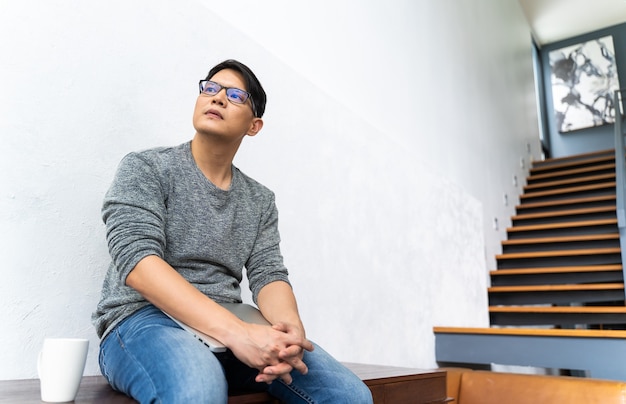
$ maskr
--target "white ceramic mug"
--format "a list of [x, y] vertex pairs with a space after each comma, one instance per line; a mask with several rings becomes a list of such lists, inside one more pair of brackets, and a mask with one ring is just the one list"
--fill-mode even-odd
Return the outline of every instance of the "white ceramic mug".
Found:
[[47, 402], [69, 402], [74, 400], [77, 394], [83, 374], [87, 356], [89, 342], [87, 339], [67, 338], [46, 338], [38, 359], [38, 372], [41, 384], [41, 400]]

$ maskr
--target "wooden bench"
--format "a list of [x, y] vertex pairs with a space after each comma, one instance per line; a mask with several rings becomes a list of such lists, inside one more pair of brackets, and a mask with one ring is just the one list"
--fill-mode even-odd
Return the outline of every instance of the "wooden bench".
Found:
[[[416, 404], [437, 403], [444, 403], [448, 401], [446, 394], [446, 372], [442, 370], [424, 370], [396, 367], [373, 365], [344, 363], [348, 367], [360, 377], [371, 390], [375, 404], [390, 404], [411, 402]], [[102, 376], [85, 376], [82, 381], [75, 403], [80, 404], [98, 403], [117, 404], [136, 404], [135, 400], [113, 390]], [[38, 378], [27, 380], [0, 381], [0, 403], [23, 404], [40, 403], [40, 388]], [[244, 393], [230, 395], [228, 404], [277, 404], [278, 402], [265, 393]]]

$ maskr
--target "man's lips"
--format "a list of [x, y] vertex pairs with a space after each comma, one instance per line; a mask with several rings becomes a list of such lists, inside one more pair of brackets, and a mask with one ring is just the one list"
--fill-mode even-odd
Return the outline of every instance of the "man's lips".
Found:
[[205, 114], [206, 116], [219, 118], [219, 119], [223, 119], [223, 117], [221, 113], [217, 110], [215, 109], [211, 109], [205, 112]]

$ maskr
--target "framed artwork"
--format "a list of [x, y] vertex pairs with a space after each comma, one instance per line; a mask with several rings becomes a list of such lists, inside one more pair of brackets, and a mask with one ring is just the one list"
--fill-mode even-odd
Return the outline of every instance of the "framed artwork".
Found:
[[619, 89], [619, 84], [612, 35], [552, 51], [549, 54], [551, 72], [551, 79], [554, 111], [558, 130], [562, 133], [611, 123], [615, 121], [614, 91]]

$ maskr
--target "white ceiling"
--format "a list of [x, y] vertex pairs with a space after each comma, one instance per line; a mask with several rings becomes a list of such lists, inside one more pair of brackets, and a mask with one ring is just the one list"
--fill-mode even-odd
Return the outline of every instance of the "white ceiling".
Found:
[[618, 24], [626, 22], [626, 0], [519, 0], [529, 22], [535, 39], [539, 45], [544, 45]]

